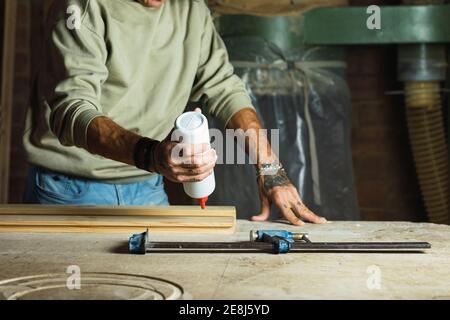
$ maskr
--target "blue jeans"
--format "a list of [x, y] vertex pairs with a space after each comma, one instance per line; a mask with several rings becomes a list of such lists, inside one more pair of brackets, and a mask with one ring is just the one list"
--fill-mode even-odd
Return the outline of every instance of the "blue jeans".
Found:
[[164, 189], [164, 184], [162, 176], [157, 175], [145, 181], [136, 183], [116, 184], [103, 183], [97, 180], [92, 180], [79, 177], [69, 176], [33, 166], [29, 170], [23, 202], [27, 204], [71, 205], [115, 205], [134, 206], [169, 205], [168, 199]]

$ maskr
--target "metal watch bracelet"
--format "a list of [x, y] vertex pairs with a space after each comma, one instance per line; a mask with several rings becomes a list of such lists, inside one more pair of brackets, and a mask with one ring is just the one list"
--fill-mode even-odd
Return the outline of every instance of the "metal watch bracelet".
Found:
[[276, 175], [279, 171], [283, 171], [284, 173], [284, 168], [281, 163], [273, 163], [269, 164], [263, 164], [258, 168], [257, 169], [257, 176], [263, 176]]

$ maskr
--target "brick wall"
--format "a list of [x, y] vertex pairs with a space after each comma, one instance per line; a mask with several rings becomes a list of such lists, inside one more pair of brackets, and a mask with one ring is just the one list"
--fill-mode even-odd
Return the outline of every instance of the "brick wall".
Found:
[[[357, 191], [362, 215], [365, 220], [404, 220], [421, 221], [425, 220], [425, 212], [422, 202], [409, 144], [408, 133], [405, 121], [403, 95], [387, 95], [386, 92], [394, 90], [402, 90], [402, 85], [396, 81], [396, 46], [355, 46], [348, 49], [348, 81], [352, 93], [353, 125], [352, 137], [353, 143], [353, 157]], [[376, 1], [352, 0], [350, 5], [363, 6], [372, 4], [385, 5], [392, 5], [400, 2], [382, 0]]]
[[362, 215], [367, 220], [409, 220], [420, 221], [424, 219], [424, 213], [408, 139], [408, 134], [404, 114], [403, 96], [387, 95], [386, 91], [401, 90], [401, 85], [396, 80], [396, 48], [392, 46], [382, 47], [364, 46], [349, 49], [348, 60], [349, 67], [348, 74], [348, 81], [352, 92], [353, 126], [352, 136], [353, 144], [353, 157], [358, 197]]
[[31, 15], [33, 1], [27, 0], [17, 0], [18, 3], [15, 60], [14, 93], [13, 98], [13, 118], [11, 150], [10, 181], [10, 202], [20, 202], [24, 187], [27, 168], [24, 153], [22, 146], [22, 136], [25, 112], [28, 106], [31, 80], [31, 51], [32, 13]]

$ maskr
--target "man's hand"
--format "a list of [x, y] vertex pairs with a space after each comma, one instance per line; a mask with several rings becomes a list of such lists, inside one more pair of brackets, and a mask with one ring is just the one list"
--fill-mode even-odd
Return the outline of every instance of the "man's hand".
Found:
[[[209, 144], [190, 145], [171, 141], [172, 133], [155, 148], [155, 166], [154, 170], [165, 177], [169, 180], [176, 183], [193, 182], [198, 182], [202, 181], [211, 175], [218, 159], [215, 149], [211, 149]], [[195, 111], [201, 114], [201, 109], [196, 108]]]
[[[314, 223], [325, 223], [326, 219], [320, 217], [311, 212], [303, 203], [296, 188], [290, 181], [283, 170], [278, 170], [275, 174], [269, 175], [260, 175], [258, 178], [259, 192], [261, 203], [261, 209], [260, 214], [252, 217], [252, 221], [263, 221], [268, 220], [270, 213], [270, 204], [274, 203], [286, 219], [295, 225], [305, 225], [302, 220]], [[264, 164], [269, 164], [278, 163], [277, 157], [273, 154], [270, 144], [265, 135], [255, 134], [257, 135], [251, 135], [245, 140], [246, 150], [250, 156], [257, 160], [257, 167], [259, 168]], [[256, 113], [253, 109], [247, 109], [243, 109], [234, 115], [226, 126], [231, 129], [254, 130], [258, 133], [262, 128]], [[256, 142], [251, 140], [256, 138]]]
[[165, 177], [169, 180], [176, 183], [193, 182], [197, 182], [202, 181], [212, 174], [214, 168], [218, 158], [215, 150], [210, 148], [208, 144], [193, 145], [183, 144], [171, 141], [171, 137], [170, 136], [160, 143], [155, 149], [155, 166], [154, 170]]
[[[171, 141], [171, 134], [165, 140], [157, 144], [154, 150], [154, 168], [148, 168], [148, 171], [160, 173], [168, 179], [175, 182], [192, 182], [201, 181], [208, 177], [212, 172], [217, 160], [217, 156], [215, 150], [211, 149], [209, 145], [190, 145], [177, 143]], [[109, 118], [105, 117], [98, 117], [93, 120], [88, 129], [88, 151], [95, 154], [131, 165], [136, 165], [134, 157], [135, 147], [138, 142], [142, 137], [121, 127]]]
[[305, 224], [302, 220], [319, 224], [326, 223], [326, 219], [318, 216], [311, 212], [303, 203], [296, 188], [289, 180], [284, 171], [280, 170], [274, 175], [262, 175], [258, 177], [259, 192], [261, 203], [261, 210], [260, 214], [251, 218], [254, 221], [265, 221], [269, 218], [271, 203], [275, 204], [285, 218], [290, 222], [295, 225], [303, 226]]

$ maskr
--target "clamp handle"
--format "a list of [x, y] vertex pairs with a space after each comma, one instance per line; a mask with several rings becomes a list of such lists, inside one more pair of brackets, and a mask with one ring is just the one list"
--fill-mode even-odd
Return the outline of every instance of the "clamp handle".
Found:
[[147, 244], [149, 241], [149, 231], [147, 228], [147, 231], [143, 233], [137, 234], [133, 234], [130, 238], [128, 243], [128, 247], [129, 253], [134, 254], [146, 255], [146, 248]]
[[289, 239], [278, 236], [272, 236], [267, 234], [263, 234], [263, 237], [261, 242], [265, 242], [270, 243], [273, 245], [273, 253], [276, 254], [283, 254], [288, 253], [291, 249], [292, 245], [294, 241]]

